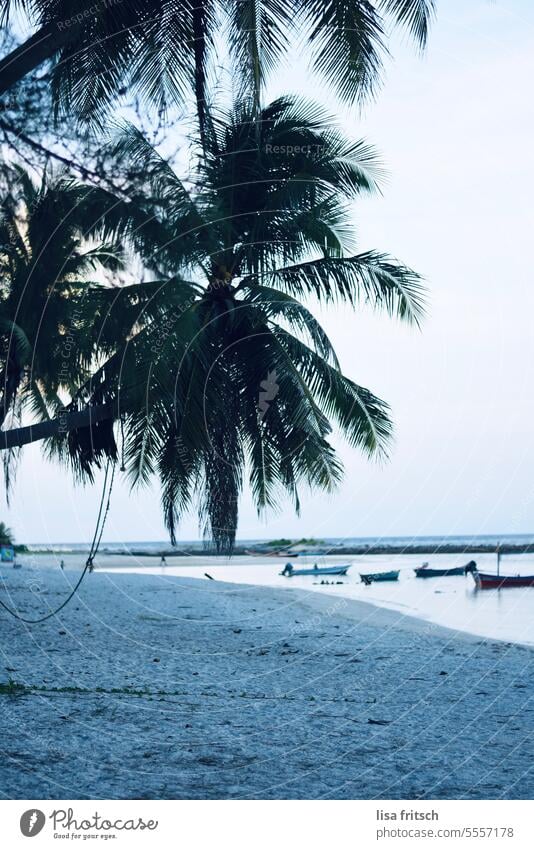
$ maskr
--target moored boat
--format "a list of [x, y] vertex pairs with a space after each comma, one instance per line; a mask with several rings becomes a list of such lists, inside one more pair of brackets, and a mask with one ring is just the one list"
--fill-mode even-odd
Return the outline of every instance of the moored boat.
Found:
[[351, 564], [345, 564], [336, 566], [324, 567], [320, 567], [316, 564], [311, 568], [294, 569], [291, 563], [287, 563], [283, 571], [279, 574], [282, 576], [287, 577], [309, 575], [317, 576], [322, 575], [346, 575]]
[[391, 570], [391, 571], [379, 573], [360, 574], [361, 579], [364, 584], [368, 585], [374, 582], [397, 581], [399, 576], [399, 570]]
[[428, 564], [424, 564], [420, 567], [414, 569], [417, 578], [428, 578], [469, 574], [469, 572], [474, 573], [476, 570], [476, 561], [470, 561], [464, 566], [458, 567], [454, 567], [450, 569], [437, 569], [429, 568]]
[[512, 576], [493, 573], [485, 573], [474, 570], [473, 575], [477, 588], [481, 589], [485, 589], [513, 587], [534, 587], [534, 575], [523, 576], [519, 575]]

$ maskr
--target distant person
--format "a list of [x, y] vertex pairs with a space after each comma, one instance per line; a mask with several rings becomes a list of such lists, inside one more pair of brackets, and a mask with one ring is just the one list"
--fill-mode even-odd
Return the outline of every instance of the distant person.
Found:
[[61, 570], [64, 570], [65, 568], [65, 561], [62, 559], [60, 562], [60, 566]]
[[163, 555], [161, 555], [160, 566], [162, 567], [167, 565], [165, 556]]

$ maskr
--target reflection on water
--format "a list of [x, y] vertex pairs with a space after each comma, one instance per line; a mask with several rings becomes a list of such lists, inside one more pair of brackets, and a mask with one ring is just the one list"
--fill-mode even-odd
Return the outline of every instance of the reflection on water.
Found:
[[[200, 578], [206, 570], [213, 578], [224, 581], [268, 586], [301, 588], [366, 601], [439, 624], [485, 637], [534, 645], [534, 588], [520, 588], [477, 591], [471, 575], [426, 579], [417, 579], [412, 570], [426, 559], [434, 568], [451, 568], [475, 559], [481, 571], [496, 572], [496, 555], [441, 555], [422, 557], [418, 555], [350, 557], [343, 560], [335, 556], [315, 558], [320, 565], [352, 562], [347, 578], [329, 578], [342, 584], [322, 586], [314, 576], [285, 578], [278, 575], [286, 560], [260, 557], [236, 557], [231, 560], [201, 556], [168, 558], [166, 567], [159, 567], [154, 559], [137, 558], [134, 566], [125, 566], [124, 558], [100, 558], [100, 568], [132, 572], [137, 571]], [[534, 574], [534, 554], [504, 556], [501, 561], [501, 574]], [[360, 582], [359, 573], [386, 571], [400, 568], [399, 582], [382, 583], [366, 586]], [[299, 558], [293, 561], [296, 568], [313, 565], [314, 559]]]

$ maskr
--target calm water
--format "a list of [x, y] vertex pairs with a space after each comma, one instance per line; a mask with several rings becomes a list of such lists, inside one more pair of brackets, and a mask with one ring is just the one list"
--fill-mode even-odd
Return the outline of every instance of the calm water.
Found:
[[[444, 544], [463, 545], [508, 543], [523, 544], [534, 544], [534, 534], [515, 535], [510, 533], [499, 535], [418, 536], [408, 537], [362, 537], [322, 538], [320, 542], [334, 549], [339, 546], [368, 545], [389, 545], [407, 548], [414, 545], [427, 544], [432, 547]], [[132, 550], [139, 551], [144, 551], [148, 554], [167, 550], [171, 547], [167, 539], [162, 541], [108, 542], [102, 543], [101, 550], [110, 553], [128, 553]], [[30, 551], [40, 551], [47, 550], [68, 553], [84, 552], [89, 549], [89, 543], [74, 543], [64, 542], [50, 543], [29, 544]], [[203, 544], [198, 541], [180, 540], [178, 545], [187, 548], [197, 548], [201, 552]], [[238, 546], [250, 546], [263, 541], [241, 539], [236, 542]]]
[[[312, 558], [299, 558], [293, 561], [296, 568], [312, 564], [329, 565], [349, 561], [352, 565], [347, 578], [331, 579], [343, 581], [340, 585], [320, 586], [314, 576], [285, 578], [278, 575], [286, 561], [282, 558], [239, 556], [230, 560], [199, 555], [167, 558], [167, 566], [161, 567], [155, 557], [117, 554], [125, 545], [107, 545], [96, 561], [98, 570], [134, 572], [202, 578], [205, 572], [222, 581], [286, 588], [297, 588], [361, 600], [435, 623], [485, 637], [534, 645], [534, 588], [476, 591], [471, 575], [422, 580], [415, 577], [413, 569], [427, 559], [435, 568], [449, 568], [462, 565], [471, 559], [471, 555], [396, 555], [348, 557], [344, 559], [334, 555]], [[64, 560], [67, 568], [79, 570], [84, 563], [83, 546], [64, 546], [55, 554], [28, 554], [20, 558], [28, 568], [58, 568], [60, 559]], [[506, 555], [501, 560], [501, 574], [534, 574], [534, 554]], [[400, 581], [366, 586], [360, 582], [359, 572], [385, 571], [391, 569], [400, 569]], [[496, 572], [496, 557], [492, 554], [472, 556], [481, 571]], [[529, 537], [508, 537], [504, 535], [498, 538], [479, 538], [485, 540], [529, 541]], [[164, 547], [164, 543], [150, 543], [145, 550], [156, 551]], [[143, 548], [142, 544], [134, 543], [131, 548]], [[466, 537], [453, 539], [474, 540]]]
[[[294, 577], [290, 579], [279, 576], [284, 560], [239, 557], [230, 562], [217, 558], [173, 558], [166, 567], [152, 566], [140, 563], [136, 565], [115, 564], [122, 571], [139, 571], [178, 576], [201, 577], [206, 571], [216, 579], [232, 582], [287, 588], [296, 587], [317, 592], [362, 600], [442, 625], [485, 637], [534, 645], [534, 588], [477, 591], [472, 576], [455, 576], [431, 579], [417, 579], [412, 569], [421, 564], [423, 557], [411, 555], [346, 558], [353, 564], [346, 578], [331, 578], [344, 583], [328, 586], [320, 585], [314, 576]], [[534, 555], [509, 556], [501, 559], [501, 574], [534, 574]], [[400, 569], [399, 581], [366, 586], [360, 582], [359, 573], [393, 569]], [[469, 559], [464, 556], [440, 555], [428, 558], [432, 567], [445, 568], [462, 565]], [[479, 555], [475, 557], [481, 571], [496, 571], [495, 555]], [[339, 557], [329, 556], [319, 559], [321, 566], [342, 562]], [[299, 558], [295, 567], [304, 566], [304, 558]], [[101, 568], [113, 568], [112, 564], [101, 563]]]

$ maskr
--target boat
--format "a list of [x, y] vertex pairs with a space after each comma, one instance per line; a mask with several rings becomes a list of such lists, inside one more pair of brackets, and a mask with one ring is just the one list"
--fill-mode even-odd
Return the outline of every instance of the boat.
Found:
[[429, 568], [428, 563], [424, 563], [421, 567], [414, 569], [417, 578], [428, 578], [461, 575], [465, 575], [470, 572], [473, 573], [476, 571], [476, 561], [470, 561], [464, 566], [447, 569], [437, 569]]
[[529, 575], [525, 576], [517, 575], [513, 576], [479, 572], [476, 569], [472, 574], [478, 589], [489, 589], [511, 587], [534, 587], [534, 575]]
[[380, 573], [360, 574], [361, 579], [364, 584], [369, 585], [374, 582], [397, 581], [399, 576], [399, 570], [394, 570]]
[[309, 575], [317, 576], [322, 575], [346, 575], [351, 564], [337, 565], [339, 566], [320, 567], [316, 564], [311, 568], [294, 569], [291, 563], [287, 563], [283, 571], [279, 573], [282, 576], [287, 577]]

